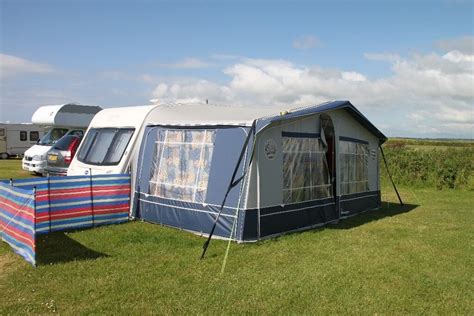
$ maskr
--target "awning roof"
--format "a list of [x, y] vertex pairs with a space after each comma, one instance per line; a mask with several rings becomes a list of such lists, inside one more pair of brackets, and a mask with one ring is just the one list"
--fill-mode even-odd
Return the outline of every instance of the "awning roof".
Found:
[[222, 106], [206, 104], [166, 104], [157, 106], [154, 111], [153, 120], [147, 122], [147, 125], [189, 126], [212, 125], [210, 126], [223, 125], [251, 126], [254, 121], [257, 120], [257, 133], [273, 122], [306, 116], [338, 109], [344, 109], [351, 115], [362, 125], [376, 136], [383, 142], [386, 140], [386, 136], [380, 131], [359, 111], [348, 101], [332, 101], [321, 104], [293, 109], [288, 109], [288, 107], [277, 107], [273, 106], [261, 107]]

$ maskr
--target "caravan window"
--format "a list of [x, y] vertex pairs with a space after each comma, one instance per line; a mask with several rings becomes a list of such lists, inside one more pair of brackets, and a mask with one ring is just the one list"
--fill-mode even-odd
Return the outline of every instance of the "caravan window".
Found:
[[368, 159], [369, 151], [367, 142], [354, 140], [341, 140], [346, 138], [342, 138], [339, 142], [340, 150], [339, 156], [341, 175], [341, 194], [344, 195], [355, 193], [364, 192], [369, 190], [368, 183]]
[[0, 128], [0, 137], [3, 136], [5, 136], [5, 129], [4, 128]]
[[159, 130], [155, 147], [152, 175], [150, 182], [149, 193], [156, 196], [178, 200], [197, 202], [204, 203], [206, 194], [211, 162], [214, 146], [215, 134], [215, 130]]
[[26, 141], [27, 139], [27, 132], [25, 131], [20, 131], [20, 141]]
[[326, 151], [324, 145], [319, 137], [319, 134], [303, 133], [294, 133], [284, 132], [282, 136], [283, 158], [283, 203], [291, 203], [307, 201], [330, 197], [332, 193], [329, 172], [326, 157]]
[[115, 165], [119, 163], [134, 132], [134, 128], [100, 128], [102, 129], [93, 128], [90, 129], [78, 154], [78, 160], [86, 164], [101, 165]]
[[30, 131], [30, 141], [37, 141], [39, 138], [39, 132], [37, 131]]

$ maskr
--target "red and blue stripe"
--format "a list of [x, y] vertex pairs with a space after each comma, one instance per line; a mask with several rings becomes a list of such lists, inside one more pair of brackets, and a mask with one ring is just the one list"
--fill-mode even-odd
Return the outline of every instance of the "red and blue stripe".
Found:
[[[35, 265], [35, 235], [47, 233], [53, 231], [58, 231], [121, 223], [128, 221], [130, 205], [130, 175], [126, 174], [118, 175], [104, 175], [38, 178], [14, 180], [9, 186], [7, 181], [0, 181], [2, 190], [0, 196], [0, 220], [3, 239], [9, 243], [15, 251], [21, 254], [28, 261]], [[8, 228], [4, 223], [9, 223]]]

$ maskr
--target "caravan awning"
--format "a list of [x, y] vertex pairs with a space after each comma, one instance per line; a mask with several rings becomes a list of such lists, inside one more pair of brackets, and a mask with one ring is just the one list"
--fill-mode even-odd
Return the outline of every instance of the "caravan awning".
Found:
[[257, 133], [270, 124], [278, 121], [292, 119], [326, 112], [331, 110], [344, 109], [360, 123], [383, 142], [388, 138], [379, 130], [359, 111], [348, 101], [344, 100], [342, 101], [331, 101], [317, 105], [291, 109], [281, 106], [253, 107], [227, 106], [223, 106], [208, 104], [165, 104], [157, 106], [155, 114], [156, 120], [147, 122], [147, 125], [178, 126], [220, 126], [225, 125], [242, 126], [246, 126], [250, 127], [254, 121], [257, 121]]

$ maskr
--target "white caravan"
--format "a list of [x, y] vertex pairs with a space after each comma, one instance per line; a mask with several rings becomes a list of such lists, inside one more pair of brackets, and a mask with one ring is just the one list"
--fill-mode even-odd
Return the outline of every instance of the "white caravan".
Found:
[[22, 164], [24, 170], [37, 173], [42, 174], [46, 165], [47, 159], [46, 154], [54, 143], [62, 137], [70, 134], [82, 135], [95, 115], [97, 113], [103, 109], [98, 106], [92, 106], [71, 103], [62, 105], [52, 105], [42, 106], [36, 110], [32, 117], [32, 123], [48, 128], [48, 132], [39, 140], [37, 144], [33, 146], [25, 152]]
[[79, 148], [68, 169], [68, 176], [75, 175], [100, 174], [109, 174], [128, 173], [132, 164], [131, 161], [136, 159], [143, 134], [144, 129], [143, 124], [146, 118], [153, 115], [154, 110], [160, 106], [138, 106], [111, 108], [105, 109], [98, 113], [91, 122], [84, 138]]
[[8, 123], [0, 123], [0, 159], [6, 159], [12, 156], [22, 156], [26, 150], [37, 143], [37, 141], [44, 135], [44, 128], [30, 123], [20, 123], [16, 124]]

